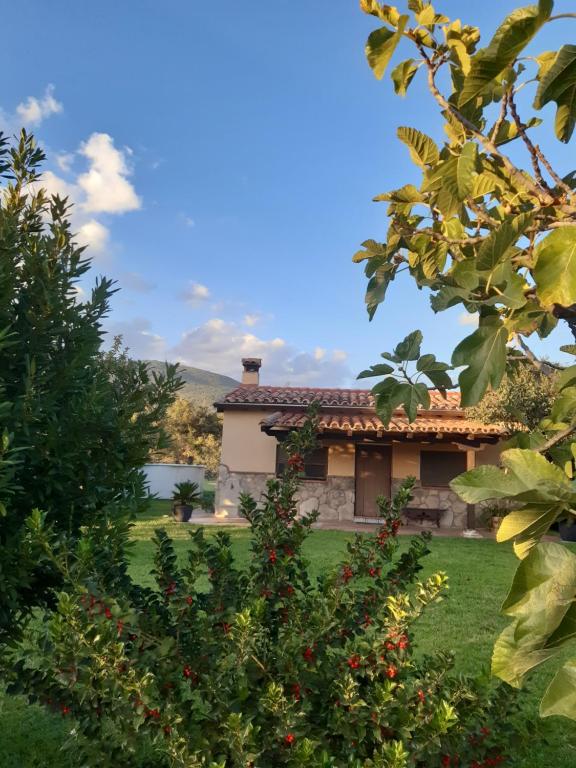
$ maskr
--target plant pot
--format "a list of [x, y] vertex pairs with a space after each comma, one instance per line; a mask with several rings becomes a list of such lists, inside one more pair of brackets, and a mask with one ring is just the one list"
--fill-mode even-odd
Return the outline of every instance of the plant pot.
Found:
[[576, 523], [571, 523], [565, 522], [559, 524], [559, 530], [560, 536], [563, 541], [576, 542]]
[[187, 522], [190, 520], [193, 510], [191, 506], [179, 504], [174, 504], [173, 509], [173, 516], [175, 521], [180, 522]]

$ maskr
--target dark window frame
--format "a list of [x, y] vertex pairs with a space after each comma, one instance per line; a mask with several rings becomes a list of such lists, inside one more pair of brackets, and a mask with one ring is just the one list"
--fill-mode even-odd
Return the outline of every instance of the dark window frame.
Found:
[[[420, 450], [420, 483], [423, 488], [448, 488], [450, 481], [467, 470], [467, 453], [459, 450], [448, 451]], [[457, 457], [457, 468], [452, 471], [449, 465], [441, 466], [454, 457]], [[425, 466], [425, 459], [432, 458], [432, 466]]]
[[[326, 482], [328, 474], [328, 452], [329, 450], [327, 446], [320, 446], [304, 459], [305, 470], [298, 476], [304, 481]], [[276, 449], [276, 476], [280, 477], [285, 469], [286, 463], [286, 455], [283, 449], [282, 443], [278, 443]], [[320, 455], [320, 460], [317, 459]]]

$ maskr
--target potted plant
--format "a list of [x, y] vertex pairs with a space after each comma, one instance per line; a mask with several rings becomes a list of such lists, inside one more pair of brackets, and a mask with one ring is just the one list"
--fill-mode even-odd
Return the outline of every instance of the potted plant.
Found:
[[173, 494], [173, 515], [175, 520], [179, 522], [188, 522], [195, 506], [199, 506], [202, 500], [202, 496], [197, 482], [184, 481], [176, 484]]
[[507, 514], [509, 510], [499, 505], [493, 505], [486, 507], [481, 511], [480, 516], [481, 524], [487, 527], [493, 531], [497, 532], [505, 515]]

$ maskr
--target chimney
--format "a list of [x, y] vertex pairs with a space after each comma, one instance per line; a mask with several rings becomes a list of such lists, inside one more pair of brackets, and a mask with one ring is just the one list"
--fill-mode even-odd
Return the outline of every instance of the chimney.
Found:
[[259, 386], [259, 372], [262, 362], [260, 358], [243, 358], [242, 361], [243, 368], [242, 381], [242, 385]]

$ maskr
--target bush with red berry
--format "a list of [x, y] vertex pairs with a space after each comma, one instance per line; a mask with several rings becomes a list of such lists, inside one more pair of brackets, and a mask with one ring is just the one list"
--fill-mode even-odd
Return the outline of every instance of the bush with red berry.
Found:
[[262, 502], [243, 495], [240, 505], [252, 528], [250, 565], [242, 570], [235, 565], [228, 533], [193, 530], [187, 564], [180, 567], [171, 541], [163, 530], [155, 531], [155, 590], [139, 586], [128, 576], [128, 528], [102, 523], [90, 528], [73, 548], [51, 531], [38, 512], [28, 522], [29, 544], [60, 569], [66, 588], [54, 596], [54, 607], [28, 628], [25, 644], [8, 653], [4, 671], [14, 690], [59, 712], [71, 723], [69, 744], [81, 766], [200, 768], [270, 768], [281, 765], [296, 768], [440, 768], [445, 765], [466, 768], [512, 765], [522, 739], [515, 716], [516, 700], [509, 689], [451, 675], [452, 657], [446, 652], [429, 659], [414, 654], [416, 620], [446, 589], [446, 576], [440, 573], [421, 580], [422, 558], [428, 553], [429, 535], [421, 534], [401, 548], [397, 537], [401, 510], [409, 500], [413, 481], [406, 481], [392, 501], [379, 499], [382, 522], [377, 534], [357, 535], [349, 545], [346, 560], [318, 579], [312, 579], [301, 549], [317, 516], [297, 516], [297, 497], [302, 457], [313, 447], [315, 426], [313, 418], [284, 445], [291, 459], [282, 478], [270, 480]]

